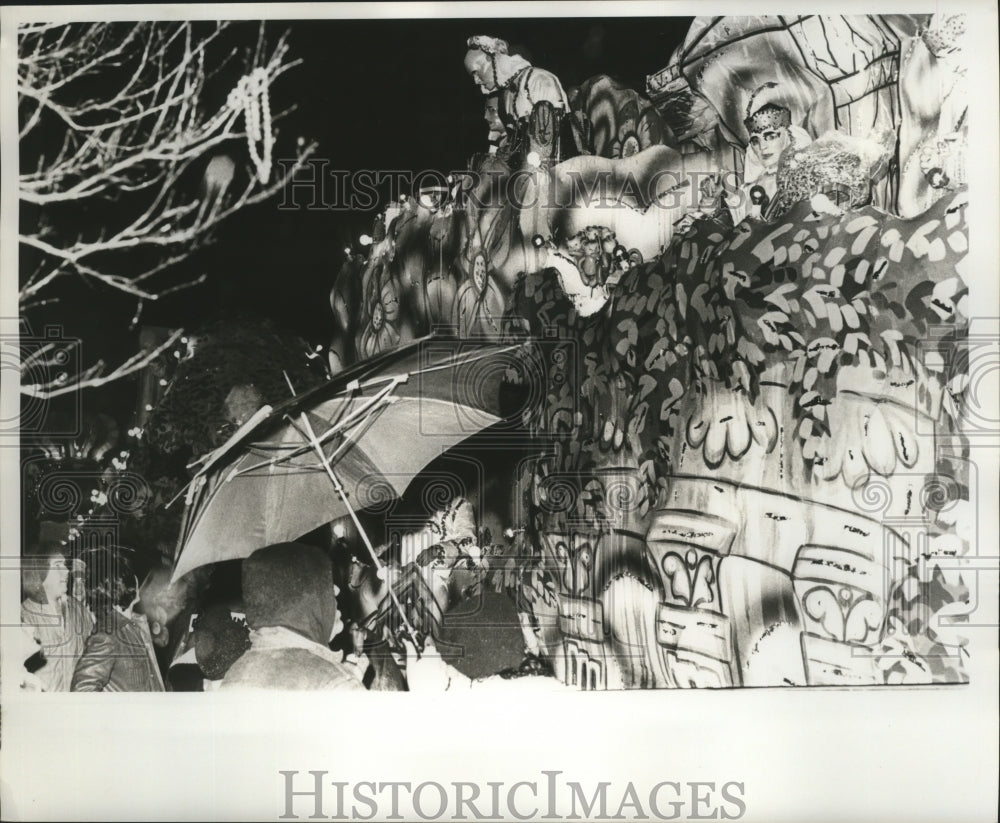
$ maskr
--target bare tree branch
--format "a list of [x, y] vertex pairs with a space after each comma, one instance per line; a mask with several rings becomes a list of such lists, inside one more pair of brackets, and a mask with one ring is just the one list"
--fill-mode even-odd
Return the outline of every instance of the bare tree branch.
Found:
[[[101, 360], [74, 376], [64, 374], [43, 383], [29, 384], [22, 383], [21, 390], [22, 394], [39, 398], [48, 399], [87, 388], [95, 388], [125, 377], [146, 367], [177, 342], [184, 333], [184, 329], [177, 329], [164, 343], [152, 350], [139, 352], [129, 358], [110, 373], [104, 375], [105, 363]], [[58, 361], [53, 357], [35, 359], [31, 366], [50, 365]], [[40, 349], [36, 356], [44, 351], [45, 355], [57, 350], [53, 344], [48, 344]], [[76, 344], [69, 344], [61, 347], [63, 351]], [[25, 370], [24, 363], [21, 371]], [[25, 363], [31, 358], [26, 358]]]
[[[18, 31], [18, 94], [21, 170], [19, 178], [20, 202], [36, 220], [22, 219], [19, 243], [31, 261], [31, 274], [21, 278], [19, 297], [21, 312], [57, 301], [50, 290], [66, 277], [79, 277], [135, 298], [137, 319], [144, 303], [203, 283], [206, 274], [171, 277], [169, 273], [198, 249], [211, 242], [219, 225], [238, 211], [275, 196], [315, 150], [315, 144], [301, 145], [295, 163], [276, 178], [271, 172], [275, 122], [295, 105], [271, 117], [270, 94], [275, 80], [299, 62], [287, 60], [287, 32], [269, 50], [263, 24], [246, 48], [236, 48], [231, 23], [142, 22], [90, 24], [24, 24]], [[111, 382], [149, 364], [142, 351], [106, 375], [101, 362], [60, 384], [23, 385], [24, 393], [45, 398]], [[224, 154], [226, 180], [210, 180], [206, 171], [209, 159]]]

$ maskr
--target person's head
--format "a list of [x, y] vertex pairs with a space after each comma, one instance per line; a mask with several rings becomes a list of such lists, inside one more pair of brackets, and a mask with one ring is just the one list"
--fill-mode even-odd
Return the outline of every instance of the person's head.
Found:
[[746, 116], [743, 122], [748, 134], [748, 149], [766, 172], [772, 173], [776, 171], [782, 151], [793, 142], [791, 129], [792, 123], [791, 110], [786, 106], [782, 88], [778, 83], [772, 81], [761, 84], [752, 94], [746, 108]]
[[138, 600], [139, 581], [127, 556], [127, 550], [116, 548], [102, 548], [88, 553], [86, 557], [85, 598], [87, 605], [96, 617], [107, 615], [116, 610], [128, 614], [131, 608]]
[[497, 92], [496, 74], [492, 57], [479, 49], [469, 49], [466, 54], [464, 61], [465, 70], [484, 95], [489, 95]]
[[229, 609], [223, 605], [215, 605], [207, 608], [196, 619], [194, 627], [194, 640], [196, 661], [206, 677], [211, 680], [218, 680], [223, 678], [233, 663], [250, 647], [249, 632], [248, 628], [234, 619]]
[[59, 543], [47, 542], [33, 545], [22, 560], [22, 578], [23, 592], [25, 597], [41, 604], [53, 604], [60, 598], [67, 594], [70, 575], [63, 547]]
[[766, 104], [747, 117], [744, 122], [749, 134], [749, 147], [755, 154], [763, 167], [768, 171], [774, 171], [777, 167], [781, 153], [791, 143], [790, 124], [791, 126], [790, 111], [786, 108], [773, 104]]
[[496, 94], [491, 94], [486, 99], [484, 111], [484, 119], [492, 132], [504, 132], [504, 126], [500, 114], [500, 109], [499, 96]]
[[477, 591], [455, 602], [444, 616], [438, 634], [438, 650], [442, 658], [467, 676], [473, 679], [503, 673], [509, 676], [519, 670], [524, 658], [524, 642], [519, 615], [513, 602], [505, 595], [489, 591]]
[[484, 95], [491, 95], [498, 90], [500, 82], [498, 75], [498, 63], [506, 60], [509, 54], [509, 48], [507, 42], [501, 39], [485, 35], [476, 35], [468, 39], [467, 44], [468, 48], [464, 61], [465, 69]]
[[343, 629], [337, 604], [331, 561], [322, 549], [298, 543], [284, 543], [257, 550], [242, 563], [242, 589], [247, 622], [251, 629], [270, 627], [284, 627], [324, 645]]

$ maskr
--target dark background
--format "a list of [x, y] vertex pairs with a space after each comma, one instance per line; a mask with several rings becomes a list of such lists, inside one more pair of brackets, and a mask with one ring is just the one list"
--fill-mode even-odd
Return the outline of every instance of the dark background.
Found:
[[[290, 23], [290, 56], [304, 62], [279, 80], [272, 95], [280, 101], [298, 101], [298, 110], [280, 125], [283, 137], [302, 135], [319, 143], [315, 159], [329, 162], [328, 170], [451, 170], [463, 168], [470, 154], [486, 146], [482, 96], [464, 71], [465, 40], [477, 32], [503, 37], [533, 63], [556, 73], [567, 88], [599, 73], [608, 73], [643, 91], [646, 75], [666, 65], [690, 24], [690, 19], [663, 19], [488, 21], [450, 20], [418, 21], [321, 21]], [[343, 258], [344, 244], [369, 230], [376, 211], [354, 215], [340, 211], [279, 208], [280, 198], [241, 216], [221, 235], [208, 269], [212, 284], [198, 297], [215, 306], [247, 305], [322, 343], [329, 329], [327, 294]], [[309, 202], [299, 191], [296, 202]]]
[[[483, 120], [483, 97], [462, 68], [466, 39], [473, 34], [500, 36], [537, 66], [556, 72], [567, 89], [597, 74], [608, 74], [644, 93], [646, 76], [665, 66], [689, 28], [692, 18], [379, 20], [349, 21], [323, 20], [268, 23], [268, 41], [273, 44], [283, 30], [289, 31], [289, 59], [302, 62], [278, 79], [270, 92], [273, 112], [295, 105], [296, 109], [279, 123], [274, 160], [291, 160], [298, 136], [319, 143], [313, 159], [328, 170], [453, 170], [465, 167], [470, 154], [485, 149], [487, 128]], [[281, 208], [281, 197], [244, 210], [223, 225], [213, 246], [195, 253], [175, 269], [176, 281], [206, 273], [206, 284], [145, 306], [140, 324], [192, 328], [226, 315], [263, 316], [317, 344], [327, 344], [332, 326], [327, 296], [344, 258], [344, 248], [370, 229], [373, 218], [387, 203], [367, 212], [304, 208], [310, 196], [299, 189], [295, 200], [304, 207]], [[138, 329], [127, 330], [135, 302], [109, 290], [79, 280], [68, 284], [62, 304], [31, 315], [32, 326], [59, 322], [69, 335], [83, 339], [82, 362], [104, 357], [113, 366], [137, 349]], [[83, 403], [111, 411], [135, 396], [134, 379], [112, 389], [86, 392]], [[248, 45], [256, 40], [257, 23], [238, 23]], [[233, 144], [238, 163], [246, 162], [246, 146]]]

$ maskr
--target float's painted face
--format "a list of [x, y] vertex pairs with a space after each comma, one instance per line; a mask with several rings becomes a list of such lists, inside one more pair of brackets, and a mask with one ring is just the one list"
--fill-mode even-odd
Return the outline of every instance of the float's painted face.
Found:
[[474, 261], [473, 268], [473, 279], [475, 283], [477, 291], [482, 291], [486, 281], [486, 264], [484, 259], [481, 255], [477, 255]]
[[464, 63], [466, 71], [485, 96], [496, 91], [496, 80], [492, 63], [488, 54], [478, 49], [474, 49], [467, 52]]
[[772, 171], [776, 169], [781, 152], [790, 144], [791, 140], [788, 128], [784, 127], [773, 128], [754, 133], [750, 136], [749, 145], [767, 171]]

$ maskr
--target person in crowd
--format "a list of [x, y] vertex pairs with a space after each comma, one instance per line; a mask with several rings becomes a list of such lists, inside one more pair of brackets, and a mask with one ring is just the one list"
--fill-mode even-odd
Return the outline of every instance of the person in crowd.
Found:
[[[388, 623], [394, 623], [394, 608], [388, 596], [388, 580], [407, 606], [409, 620], [420, 640], [399, 626], [393, 637], [402, 641], [405, 654], [405, 683], [409, 691], [436, 691], [471, 687], [503, 689], [509, 681], [526, 681], [515, 686], [516, 690], [556, 690], [562, 688], [548, 662], [535, 653], [526, 650], [525, 633], [515, 604], [507, 595], [483, 588], [480, 582], [483, 572], [449, 541], [426, 548], [420, 555], [435, 557], [430, 574], [420, 571], [419, 562], [408, 563], [405, 571], [395, 568], [384, 577], [360, 573], [357, 584], [349, 583], [348, 588], [356, 602], [353, 612], [360, 614], [370, 613], [370, 619], [359, 621], [359, 627], [374, 622], [385, 628]], [[416, 651], [418, 642], [423, 648], [422, 654]]]
[[250, 633], [250, 647], [231, 665], [220, 684], [220, 690], [270, 689], [275, 690], [361, 690], [368, 663], [363, 655], [347, 657], [330, 649], [329, 642], [344, 628], [338, 608], [331, 561], [322, 548], [296, 543], [284, 543], [257, 550], [242, 565], [243, 602]]
[[31, 627], [23, 624], [9, 634], [9, 641], [13, 649], [12, 658], [20, 660], [23, 666], [17, 674], [18, 686], [23, 691], [45, 691], [45, 685], [39, 673], [47, 664], [41, 644]]
[[30, 628], [39, 642], [46, 662], [37, 672], [38, 680], [45, 691], [70, 691], [74, 670], [94, 627], [94, 619], [79, 600], [69, 594], [68, 585], [70, 574], [63, 548], [54, 542], [35, 545], [22, 560], [23, 601], [21, 607], [21, 623]]
[[249, 629], [245, 623], [237, 621], [226, 605], [216, 604], [205, 609], [195, 620], [193, 641], [196, 661], [205, 679], [204, 688], [209, 691], [216, 687], [226, 675], [231, 667], [250, 647]]
[[145, 616], [134, 612], [139, 600], [139, 581], [122, 550], [104, 549], [94, 553], [88, 558], [86, 580], [86, 596], [88, 605], [97, 620], [94, 631], [87, 641], [84, 652], [77, 663], [72, 678], [72, 691], [89, 692], [156, 692], [165, 690]]
[[523, 635], [513, 606], [506, 596], [484, 592], [474, 608], [465, 603], [449, 621], [447, 616], [437, 639], [429, 635], [422, 639], [422, 651], [411, 637], [402, 637], [406, 655], [406, 680], [409, 691], [428, 693], [474, 689], [478, 692], [517, 693], [549, 693], [565, 691], [568, 687], [557, 679], [551, 666], [544, 658], [524, 651]]

